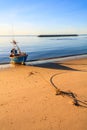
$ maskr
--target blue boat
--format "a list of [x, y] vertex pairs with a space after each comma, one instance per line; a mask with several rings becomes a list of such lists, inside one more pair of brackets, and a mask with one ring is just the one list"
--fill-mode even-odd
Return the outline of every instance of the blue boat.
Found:
[[12, 63], [25, 64], [26, 60], [28, 55], [26, 54], [23, 55], [23, 54], [15, 56], [10, 56], [11, 62]]
[[[18, 46], [16, 41], [14, 39], [12, 42], [14, 46], [14, 47], [11, 51], [11, 53], [9, 57], [10, 57], [11, 61], [11, 63], [24, 64], [25, 64], [26, 60], [28, 56], [25, 52], [21, 52], [20, 48]], [[16, 48], [17, 48], [17, 49], [16, 50]]]

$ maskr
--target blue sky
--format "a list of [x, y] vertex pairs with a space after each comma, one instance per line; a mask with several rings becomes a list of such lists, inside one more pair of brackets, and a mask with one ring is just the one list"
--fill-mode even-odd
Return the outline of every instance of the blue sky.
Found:
[[13, 29], [15, 34], [60, 34], [71, 33], [75, 33], [82, 34], [87, 33], [87, 0], [0, 0], [0, 34], [11, 34], [13, 33]]

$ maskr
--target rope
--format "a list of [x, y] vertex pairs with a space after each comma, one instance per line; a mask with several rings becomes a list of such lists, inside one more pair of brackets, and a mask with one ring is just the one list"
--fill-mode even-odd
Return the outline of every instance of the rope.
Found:
[[[81, 106], [81, 107], [84, 107], [87, 108], [87, 103], [85, 103], [86, 101], [82, 101], [77, 99], [77, 95], [74, 93], [70, 91], [62, 91], [55, 85], [55, 83], [53, 82], [53, 79], [56, 76], [60, 74], [63, 74], [63, 73], [54, 74], [53, 76], [51, 76], [50, 81], [52, 85], [55, 88], [56, 91], [56, 95], [67, 96], [70, 97], [73, 100], [73, 105], [75, 105], [75, 106]], [[80, 104], [80, 103], [82, 103]], [[66, 72], [65, 72], [66, 73]], [[81, 105], [82, 104], [82, 105]]]
[[[53, 81], [54, 77], [61, 74], [66, 73], [68, 72], [64, 72], [62, 73], [58, 73], [51, 76], [50, 81], [50, 82], [55, 89], [56, 91], [56, 95], [60, 95], [64, 97], [65, 96], [67, 96], [73, 100], [72, 104], [73, 102], [73, 105], [77, 106], [81, 106], [81, 107], [87, 108], [87, 102], [86, 104], [87, 101], [84, 101], [77, 99], [77, 95], [71, 91], [62, 91], [57, 87]], [[46, 82], [49, 84], [49, 82], [45, 79], [41, 73], [40, 74], [41, 76], [45, 81]], [[28, 76], [30, 76], [34, 74], [33, 72], [30, 72]], [[81, 104], [82, 104], [83, 105], [81, 105]]]

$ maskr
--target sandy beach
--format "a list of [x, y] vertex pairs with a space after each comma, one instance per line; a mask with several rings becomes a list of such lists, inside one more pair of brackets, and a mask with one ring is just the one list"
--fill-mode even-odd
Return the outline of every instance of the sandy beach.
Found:
[[87, 130], [87, 57], [82, 59], [71, 60], [62, 62], [45, 63], [31, 66], [25, 66], [19, 65], [9, 68], [5, 68], [0, 70], [0, 130]]

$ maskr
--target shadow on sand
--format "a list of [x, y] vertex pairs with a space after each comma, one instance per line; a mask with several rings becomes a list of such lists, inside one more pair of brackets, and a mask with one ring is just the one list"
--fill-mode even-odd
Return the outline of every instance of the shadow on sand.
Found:
[[62, 65], [59, 63], [44, 63], [42, 64], [37, 64], [33, 66], [35, 66], [45, 68], [54, 69], [67, 70], [76, 71], [80, 71], [76, 69], [73, 69], [73, 68], [63, 65]]

